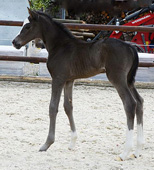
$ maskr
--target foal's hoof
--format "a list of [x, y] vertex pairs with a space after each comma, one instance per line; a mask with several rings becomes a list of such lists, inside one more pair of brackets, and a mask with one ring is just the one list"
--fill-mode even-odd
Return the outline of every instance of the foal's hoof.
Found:
[[75, 145], [71, 145], [71, 143], [68, 148], [68, 149], [73, 151], [75, 147]]
[[45, 144], [38, 150], [41, 152], [46, 151], [50, 146], [51, 145]]
[[133, 154], [129, 157], [133, 159], [136, 158], [138, 157], [134, 154]]
[[142, 155], [137, 154], [133, 154], [129, 157], [131, 158], [132, 158], [132, 159], [141, 157]]
[[114, 159], [117, 161], [123, 161], [123, 159], [119, 156]]

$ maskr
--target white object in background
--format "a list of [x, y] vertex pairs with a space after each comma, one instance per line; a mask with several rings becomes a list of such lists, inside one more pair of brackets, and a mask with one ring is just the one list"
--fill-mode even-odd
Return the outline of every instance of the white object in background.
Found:
[[36, 57], [38, 56], [41, 51], [41, 48], [37, 48], [35, 45], [35, 43], [33, 39], [32, 41], [28, 43], [27, 54], [27, 56]]

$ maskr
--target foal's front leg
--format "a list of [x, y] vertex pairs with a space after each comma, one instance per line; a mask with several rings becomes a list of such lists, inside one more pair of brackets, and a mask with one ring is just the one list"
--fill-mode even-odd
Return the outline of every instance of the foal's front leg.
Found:
[[61, 94], [64, 83], [61, 82], [57, 80], [53, 80], [52, 83], [52, 94], [50, 103], [49, 108], [49, 112], [50, 122], [49, 131], [47, 139], [45, 143], [40, 149], [40, 151], [45, 151], [49, 148], [51, 144], [53, 144], [55, 140], [55, 129], [56, 117], [58, 112], [58, 108]]
[[73, 113], [72, 113], [73, 111], [72, 98], [73, 82], [74, 81], [68, 81], [70, 82], [66, 82], [64, 88], [64, 108], [69, 120], [71, 131], [71, 141], [69, 147], [69, 149], [73, 149], [75, 146], [76, 141], [77, 137], [77, 135], [74, 121], [73, 117]]

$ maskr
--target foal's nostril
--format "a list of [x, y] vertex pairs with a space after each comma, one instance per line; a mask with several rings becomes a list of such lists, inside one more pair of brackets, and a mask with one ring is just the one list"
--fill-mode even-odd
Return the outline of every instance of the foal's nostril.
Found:
[[15, 38], [12, 42], [13, 46], [17, 49], [20, 49], [21, 47], [21, 46], [16, 40], [15, 42]]
[[15, 38], [12, 42], [12, 43], [15, 47], [17, 45], [17, 41], [16, 43]]

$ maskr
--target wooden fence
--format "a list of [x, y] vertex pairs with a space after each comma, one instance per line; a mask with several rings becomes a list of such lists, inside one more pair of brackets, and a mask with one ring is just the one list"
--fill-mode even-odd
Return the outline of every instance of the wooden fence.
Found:
[[[109, 25], [91, 24], [83, 24], [80, 22], [77, 23], [79, 24], [69, 23], [64, 23], [64, 25], [70, 29], [77, 30], [81, 29], [90, 30], [103, 30], [114, 31], [114, 30], [127, 32], [131, 31], [132, 32], [154, 32], [154, 28], [153, 27], [135, 26], [121, 26]], [[14, 56], [8, 56], [0, 55], [0, 60], [14, 61], [27, 62], [35, 63], [46, 62], [47, 60], [46, 58], [36, 57], [32, 57]], [[23, 24], [23, 22], [21, 21], [12, 21], [0, 20], [0, 25], [3, 26], [22, 26]], [[154, 67], [154, 62], [152, 63], [144, 62], [140, 62], [139, 65], [139, 67]]]

